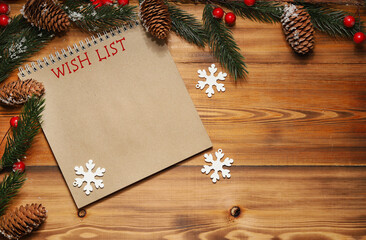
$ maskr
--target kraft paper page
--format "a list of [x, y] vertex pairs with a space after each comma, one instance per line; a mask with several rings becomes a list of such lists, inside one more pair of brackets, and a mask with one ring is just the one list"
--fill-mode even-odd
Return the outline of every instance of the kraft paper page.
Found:
[[[212, 144], [198, 115], [166, 45], [150, 38], [140, 26], [136, 26], [113, 36], [109, 33], [108, 37], [96, 38], [97, 45], [92, 40], [89, 48], [85, 42], [85, 51], [79, 46], [79, 51], [58, 61], [21, 78], [23, 79], [32, 78], [44, 83], [46, 91], [46, 108], [44, 114], [43, 130], [76, 204], [80, 208], [134, 183], [209, 148]], [[97, 188], [91, 182], [92, 190], [88, 196], [84, 190], [86, 183], [79, 187], [72, 186], [76, 178], [84, 177], [77, 174], [74, 168], [82, 166], [87, 171], [86, 164], [90, 159], [95, 166], [92, 172], [105, 168], [105, 172], [94, 178], [103, 180], [104, 187]]]

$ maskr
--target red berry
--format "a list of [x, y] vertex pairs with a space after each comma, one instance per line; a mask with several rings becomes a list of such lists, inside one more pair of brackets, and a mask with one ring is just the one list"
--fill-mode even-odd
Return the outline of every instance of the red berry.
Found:
[[358, 32], [354, 34], [353, 40], [355, 43], [360, 44], [365, 41], [366, 37], [364, 33], [360, 32]]
[[253, 6], [254, 5], [256, 1], [254, 0], [244, 0], [244, 3], [248, 6]]
[[346, 16], [343, 21], [345, 27], [351, 28], [352, 27], [355, 25], [355, 19], [354, 17], [349, 15], [350, 16]]
[[218, 19], [222, 19], [223, 15], [224, 17], [224, 12], [222, 8], [218, 7], [214, 9], [212, 14], [213, 14], [214, 17]]
[[230, 12], [226, 14], [225, 17], [225, 21], [229, 26], [230, 24], [230, 26], [234, 24], [236, 20], [236, 17], [234, 13]]
[[118, 0], [118, 4], [124, 6], [129, 4], [129, 0]]
[[25, 165], [22, 161], [18, 160], [18, 162], [14, 163], [13, 166], [13, 172], [19, 171], [20, 172], [24, 172], [25, 168]]
[[1, 2], [0, 5], [0, 14], [8, 14], [10, 10], [10, 8], [8, 4]]
[[17, 128], [19, 120], [19, 117], [17, 116], [15, 116], [11, 118], [10, 121], [10, 125], [15, 128]]
[[3, 26], [4, 27], [8, 25], [10, 21], [10, 18], [6, 15], [2, 14], [4, 15], [0, 15], [0, 26]]

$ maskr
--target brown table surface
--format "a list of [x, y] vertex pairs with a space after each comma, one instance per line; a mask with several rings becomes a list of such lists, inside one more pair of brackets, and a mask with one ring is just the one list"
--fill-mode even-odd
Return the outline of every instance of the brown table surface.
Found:
[[[88, 214], [83, 218], [79, 218], [75, 206], [43, 133], [38, 135], [26, 159], [28, 180], [9, 208], [33, 202], [44, 204], [48, 210], [48, 220], [29, 239], [170, 239], [217, 239], [300, 240], [366, 239], [366, 123], [366, 46], [356, 47], [352, 41], [336, 40], [317, 32], [314, 53], [307, 57], [296, 56], [285, 41], [280, 24], [261, 24], [239, 18], [232, 30], [246, 60], [250, 74], [246, 81], [235, 82], [230, 77], [225, 81], [226, 93], [217, 93], [210, 99], [201, 91], [195, 88], [198, 79], [197, 69], [205, 69], [213, 63], [221, 67], [208, 51], [199, 49], [171, 33], [168, 44], [172, 55], [204, 124], [213, 143], [213, 148], [205, 152], [211, 153], [220, 148], [235, 161], [231, 169], [231, 179], [222, 179], [214, 185], [208, 176], [201, 173], [204, 157], [200, 154], [85, 208]], [[88, 35], [73, 28], [64, 36], [57, 38], [30, 60], [35, 60], [81, 40]], [[19, 110], [0, 107], [0, 137], [7, 131], [10, 117], [18, 114]], [[200, 17], [204, 5], [188, 4], [183, 8]], [[17, 14], [25, 1], [10, 1], [12, 14]], [[234, 206], [240, 206], [241, 214], [236, 218], [230, 216], [230, 209]], [[355, 13], [355, 6], [341, 6], [347, 10]], [[365, 21], [366, 12], [364, 7], [360, 12]], [[16, 80], [15, 72], [6, 82]]]

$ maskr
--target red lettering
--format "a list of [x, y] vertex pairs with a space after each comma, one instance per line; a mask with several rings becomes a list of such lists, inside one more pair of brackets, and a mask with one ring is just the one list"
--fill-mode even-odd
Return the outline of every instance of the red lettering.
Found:
[[121, 39], [116, 41], [116, 42], [120, 42], [122, 47], [122, 51], [125, 51], [125, 49], [123, 45], [122, 41], [126, 39], [124, 38]]
[[69, 67], [68, 62], [66, 62], [65, 65], [67, 66], [69, 73], [70, 75], [71, 73], [71, 71]]
[[105, 57], [101, 58], [99, 54], [99, 50], [97, 49], [96, 51], [100, 62], [101, 61], [107, 59], [107, 57]]
[[104, 47], [108, 55], [108, 57], [110, 57], [109, 50], [108, 52], [107, 45], [104, 46]]
[[71, 60], [71, 65], [77, 68], [72, 70], [74, 71], [72, 72], [76, 72], [79, 68], [80, 67], [76, 64], [72, 62], [76, 61], [76, 58], [75, 58]]
[[57, 71], [57, 73], [55, 73], [54, 69], [51, 69], [51, 70], [56, 76], [58, 79], [60, 77], [60, 73], [63, 77], [65, 73], [64, 68], [64, 64], [62, 64], [62, 72], [58, 66]]
[[83, 68], [85, 67], [83, 65], [82, 62], [87, 61], [88, 61], [89, 65], [91, 65], [91, 63], [87, 54], [87, 52], [83, 53], [85, 54], [86, 58], [82, 60], [81, 61], [80, 56], [77, 57], [80, 63], [82, 69]]
[[115, 44], [115, 42], [113, 42], [110, 44], [110, 48], [114, 50], [114, 52], [112, 52], [113, 57], [115, 54], [117, 54], [118, 51], [115, 47], [111, 46]]

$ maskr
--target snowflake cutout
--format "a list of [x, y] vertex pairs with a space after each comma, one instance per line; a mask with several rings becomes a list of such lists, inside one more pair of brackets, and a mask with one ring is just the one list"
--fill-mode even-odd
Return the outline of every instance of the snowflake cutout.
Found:
[[218, 160], [213, 160], [213, 158], [212, 154], [205, 154], [204, 156], [205, 158], [205, 162], [212, 163], [212, 166], [204, 165], [200, 172], [207, 174], [211, 172], [211, 170], [214, 170], [213, 174], [210, 176], [212, 180], [213, 183], [217, 183], [215, 182], [220, 179], [218, 172], [221, 171], [223, 178], [231, 178], [230, 171], [231, 170], [223, 169], [224, 165], [230, 167], [234, 160], [227, 157], [222, 163], [221, 160], [224, 156], [224, 154], [220, 148], [215, 154], [217, 159]]
[[215, 64], [212, 64], [211, 67], [208, 68], [211, 74], [208, 76], [205, 70], [198, 70], [199, 76], [201, 78], [206, 78], [206, 80], [204, 81], [198, 81], [198, 83], [196, 86], [196, 88], [200, 88], [202, 90], [207, 84], [208, 86], [206, 93], [209, 98], [211, 98], [214, 93], [213, 85], [214, 87], [215, 85], [218, 92], [222, 91], [223, 92], [225, 91], [224, 84], [220, 83], [217, 83], [217, 80], [221, 80], [224, 81], [227, 74], [225, 73], [219, 72], [217, 76], [215, 78], [214, 74], [216, 73], [217, 69], [215, 66]]
[[83, 175], [83, 178], [75, 178], [75, 180], [73, 184], [74, 187], [78, 187], [80, 188], [85, 181], [87, 183], [83, 190], [84, 190], [86, 195], [89, 195], [93, 190], [91, 183], [94, 183], [96, 189], [104, 187], [103, 180], [94, 178], [97, 176], [102, 177], [106, 171], [105, 168], [99, 168], [99, 166], [93, 174], [92, 170], [94, 169], [95, 165], [93, 162], [93, 160], [89, 160], [86, 164], [86, 166], [88, 170], [89, 171], [85, 172], [83, 166], [75, 166], [74, 171], [75, 169], [76, 175]]

